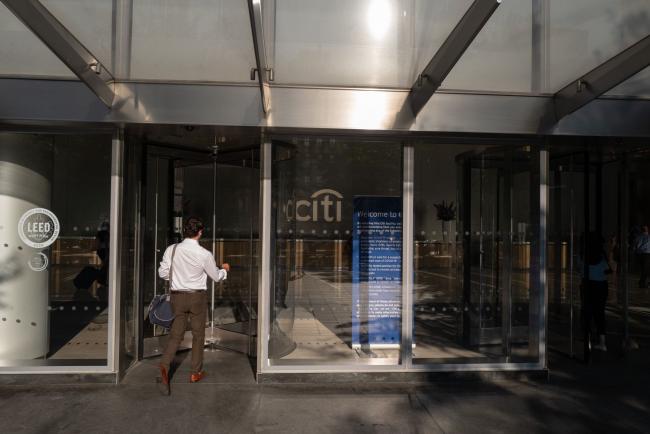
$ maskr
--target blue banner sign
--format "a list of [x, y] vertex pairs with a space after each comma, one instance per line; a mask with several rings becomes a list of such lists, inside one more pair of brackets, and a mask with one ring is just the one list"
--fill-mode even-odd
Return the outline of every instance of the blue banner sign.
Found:
[[355, 197], [353, 201], [354, 209], [353, 213], [352, 306], [352, 348], [394, 348], [399, 346], [401, 333], [401, 272], [402, 240], [402, 202], [400, 197]]

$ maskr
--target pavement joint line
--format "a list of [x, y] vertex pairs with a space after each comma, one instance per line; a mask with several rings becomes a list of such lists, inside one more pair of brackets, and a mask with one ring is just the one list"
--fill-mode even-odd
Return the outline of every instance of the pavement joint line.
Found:
[[412, 401], [412, 397], [414, 394], [415, 399], [418, 403], [419, 406], [422, 407], [427, 414], [431, 419], [432, 421], [440, 431], [441, 433], [446, 434], [445, 430], [442, 428], [434, 416], [430, 411], [428, 407], [424, 404], [420, 398], [419, 398], [417, 390], [412, 393], [408, 394], [410, 404]]

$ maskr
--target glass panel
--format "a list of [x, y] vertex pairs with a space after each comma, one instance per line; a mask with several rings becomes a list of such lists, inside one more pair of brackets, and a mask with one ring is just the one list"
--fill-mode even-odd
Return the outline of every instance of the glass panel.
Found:
[[[276, 0], [275, 39], [268, 40], [274, 56], [271, 60], [275, 70], [275, 82], [287, 84], [376, 86], [410, 88], [415, 79], [467, 9], [471, 0], [363, 0], [355, 1], [337, 0], [325, 2], [318, 0]], [[266, 37], [272, 37], [273, 33], [268, 31]]]
[[557, 91], [573, 80], [577, 79], [597, 66], [650, 34], [650, 3], [646, 0], [619, 0], [615, 2], [607, 0], [550, 0], [550, 51], [551, 91]]
[[41, 0], [44, 6], [107, 68], [112, 72], [112, 44], [113, 6], [115, 2], [103, 0]]
[[338, 363], [395, 364], [399, 362], [401, 324], [401, 145], [391, 143], [367, 143], [341, 139], [299, 138], [289, 145], [274, 142], [273, 185], [273, 284], [269, 349], [269, 357], [273, 364], [334, 364]]
[[255, 61], [247, 2], [227, 0], [192, 0], [181, 2], [174, 0], [133, 0], [132, 78], [140, 79], [196, 80], [201, 81], [250, 82], [250, 70], [255, 67]]
[[530, 148], [436, 144], [416, 146], [415, 165], [414, 227], [415, 241], [414, 266], [415, 270], [414, 307], [415, 330], [413, 355], [416, 363], [477, 363], [535, 361], [538, 353], [537, 341], [539, 312], [535, 296], [536, 290], [531, 283], [534, 277], [535, 233], [538, 222], [533, 204], [539, 197], [532, 194], [533, 166]]
[[72, 72], [10, 11], [0, 1], [0, 60], [0, 75], [19, 75], [73, 77]]
[[477, 90], [511, 92], [531, 92], [532, 82], [532, 9], [531, 2], [526, 0], [515, 0], [513, 1], [504, 1], [492, 16], [442, 84], [441, 88], [448, 89]]
[[0, 133], [0, 233], [0, 359], [5, 366], [19, 366], [44, 363], [47, 358], [47, 365], [58, 364], [105, 365], [107, 356], [108, 324], [108, 280], [111, 136], [24, 135]]
[[610, 91], [605, 94], [611, 96], [642, 97], [645, 98], [650, 98], [650, 68], [646, 68]]

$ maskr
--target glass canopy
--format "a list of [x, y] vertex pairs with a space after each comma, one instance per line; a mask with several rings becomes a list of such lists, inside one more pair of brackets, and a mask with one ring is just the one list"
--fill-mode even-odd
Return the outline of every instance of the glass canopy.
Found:
[[646, 98], [650, 98], [650, 68], [647, 68], [640, 72], [620, 85], [616, 87], [605, 95], [612, 96], [633, 97]]
[[21, 22], [0, 2], [0, 60], [0, 75], [23, 76], [75, 77], [73, 73]]
[[[264, 31], [263, 43], [268, 65], [273, 71], [273, 85], [363, 87], [409, 89], [473, 2], [466, 0], [264, 0], [262, 4]], [[467, 91], [536, 94], [552, 94], [650, 34], [650, 0], [503, 0], [441, 85], [441, 89]], [[41, 0], [45, 7], [119, 79], [141, 81], [251, 83], [251, 70], [257, 67], [247, 1], [240, 0], [133, 0], [132, 10], [118, 13], [118, 2], [103, 0]], [[0, 5], [0, 75], [72, 77], [72, 73], [4, 5]], [[650, 97], [650, 72], [646, 69], [606, 94], [624, 97]], [[126, 40], [127, 49], [122, 53], [115, 47]], [[127, 68], [115, 68], [119, 55]]]
[[439, 1], [423, 0], [360, 0], [352, 2], [345, 0], [334, 0], [326, 2], [319, 0], [276, 0], [275, 5], [275, 39], [267, 37], [266, 44], [272, 47], [272, 64], [275, 71], [275, 82], [285, 84], [410, 88], [416, 78], [470, 5], [472, 0]]
[[133, 16], [131, 74], [132, 79], [232, 82], [250, 82], [250, 70], [255, 67], [255, 61], [247, 1], [219, 0], [133, 0]]
[[550, 0], [550, 91], [554, 92], [566, 85], [650, 34], [650, 0], [618, 0], [614, 2], [610, 0]]
[[40, 0], [43, 5], [80, 41], [95, 55], [98, 60], [111, 70], [114, 70], [112, 60], [113, 6], [115, 2], [96, 0]]

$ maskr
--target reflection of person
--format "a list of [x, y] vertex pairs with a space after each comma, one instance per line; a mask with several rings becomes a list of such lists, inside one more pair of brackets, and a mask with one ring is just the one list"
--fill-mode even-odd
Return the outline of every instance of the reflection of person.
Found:
[[88, 266], [84, 267], [74, 279], [73, 282], [77, 290], [74, 297], [79, 300], [94, 299], [89, 290], [93, 283], [97, 282], [99, 286], [97, 293], [99, 300], [106, 303], [108, 299], [108, 293], [107, 289], [108, 283], [108, 267], [110, 239], [109, 222], [103, 222], [96, 235], [95, 242], [95, 252], [100, 260], [100, 267]]
[[[171, 301], [172, 309], [175, 316], [170, 332], [169, 340], [161, 361], [160, 369], [161, 373], [160, 383], [162, 393], [170, 394], [169, 375], [170, 365], [184, 336], [188, 316], [190, 320], [193, 339], [191, 359], [192, 365], [190, 382], [194, 383], [200, 381], [206, 373], [202, 369], [207, 299], [207, 276], [216, 282], [227, 279], [227, 272], [230, 268], [228, 264], [223, 264], [221, 270], [216, 266], [214, 258], [210, 251], [200, 246], [199, 240], [203, 234], [204, 226], [200, 219], [192, 217], [188, 219], [183, 228], [185, 239], [177, 245], [174, 257], [174, 264], [170, 283]], [[173, 246], [169, 246], [166, 250], [159, 268], [159, 276], [166, 280], [170, 279]]]
[[582, 296], [583, 322], [584, 330], [588, 338], [590, 334], [592, 318], [595, 323], [598, 337], [598, 343], [591, 348], [606, 351], [606, 341], [605, 328], [606, 324], [605, 311], [608, 292], [608, 282], [607, 277], [612, 271], [603, 248], [604, 240], [599, 234], [591, 232], [587, 239], [585, 258], [586, 262], [587, 275], [583, 280]]
[[640, 233], [635, 238], [633, 247], [638, 259], [640, 269], [639, 288], [647, 288], [647, 279], [650, 272], [650, 236], [648, 226], [644, 225]]

